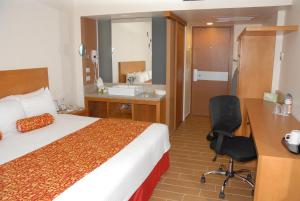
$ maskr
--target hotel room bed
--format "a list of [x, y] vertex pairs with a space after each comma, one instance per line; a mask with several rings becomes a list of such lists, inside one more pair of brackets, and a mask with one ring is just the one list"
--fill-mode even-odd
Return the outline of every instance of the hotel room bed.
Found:
[[[57, 114], [53, 123], [45, 127], [33, 130], [22, 134], [16, 131], [9, 133], [5, 133], [4, 139], [0, 140], [0, 200], [70, 200], [137, 201], [143, 201], [149, 199], [154, 188], [160, 177], [167, 169], [169, 165], [168, 151], [170, 147], [168, 127], [164, 124], [135, 122], [128, 120], [111, 120], [63, 114]], [[0, 98], [11, 95], [28, 93], [44, 87], [48, 87], [48, 77], [47, 68], [7, 71], [0, 71]], [[91, 148], [86, 151], [82, 145], [84, 141]], [[101, 156], [104, 152], [114, 153], [108, 157]], [[128, 141], [120, 147], [118, 139]], [[71, 164], [76, 164], [75, 173], [76, 179], [73, 175], [74, 169]], [[86, 133], [95, 138], [86, 138]], [[111, 138], [111, 133], [116, 133], [115, 137]], [[84, 171], [88, 165], [90, 171]], [[76, 163], [77, 155], [80, 162]], [[70, 165], [64, 161], [71, 161]], [[61, 155], [60, 151], [67, 152]], [[52, 181], [59, 181], [57, 184]], [[94, 139], [92, 144], [90, 139]], [[103, 141], [108, 142], [103, 145]], [[48, 180], [46, 178], [56, 178]], [[112, 143], [108, 143], [112, 139]]]
[[[71, 186], [58, 196], [54, 200], [89, 200], [118, 201], [129, 200], [134, 193], [142, 184], [165, 153], [167, 153], [170, 147], [168, 133], [168, 129], [165, 125], [153, 123], [146, 130], [114, 156]], [[55, 141], [96, 121], [98, 118], [85, 117], [70, 115], [58, 114], [54, 123], [46, 127], [31, 131], [25, 134], [13, 133], [9, 137], [4, 140], [0, 141], [0, 164], [3, 164], [42, 147]]]

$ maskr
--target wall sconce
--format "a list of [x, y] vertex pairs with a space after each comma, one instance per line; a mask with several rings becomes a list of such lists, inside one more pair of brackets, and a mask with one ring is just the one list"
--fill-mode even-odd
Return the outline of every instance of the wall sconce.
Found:
[[82, 42], [79, 47], [79, 55], [83, 57], [87, 56], [86, 55], [86, 47]]

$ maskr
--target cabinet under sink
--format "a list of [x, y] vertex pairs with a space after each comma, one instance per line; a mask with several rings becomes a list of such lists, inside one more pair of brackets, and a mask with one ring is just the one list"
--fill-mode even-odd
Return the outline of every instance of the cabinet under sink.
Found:
[[115, 118], [130, 119], [138, 121], [156, 122], [161, 123], [165, 123], [165, 96], [160, 97], [155, 99], [146, 99], [148, 98], [143, 99], [120, 97], [117, 98], [98, 95], [89, 96], [85, 95], [85, 105], [88, 111], [89, 116], [95, 117], [106, 118]]

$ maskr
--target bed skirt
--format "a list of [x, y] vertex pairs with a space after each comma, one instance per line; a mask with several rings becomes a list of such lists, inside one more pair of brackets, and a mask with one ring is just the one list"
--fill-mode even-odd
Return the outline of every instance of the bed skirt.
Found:
[[129, 200], [130, 201], [145, 201], [149, 200], [157, 183], [158, 183], [162, 175], [166, 172], [169, 167], [169, 152], [166, 152], [159, 161], [151, 172], [150, 174], [142, 184], [135, 192], [131, 197]]

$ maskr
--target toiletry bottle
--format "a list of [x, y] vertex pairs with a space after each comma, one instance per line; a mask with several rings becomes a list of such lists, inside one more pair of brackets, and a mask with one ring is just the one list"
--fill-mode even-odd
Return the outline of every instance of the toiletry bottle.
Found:
[[291, 94], [289, 92], [285, 97], [284, 104], [286, 105], [287, 109], [287, 114], [291, 114], [292, 113], [292, 109], [293, 99]]

